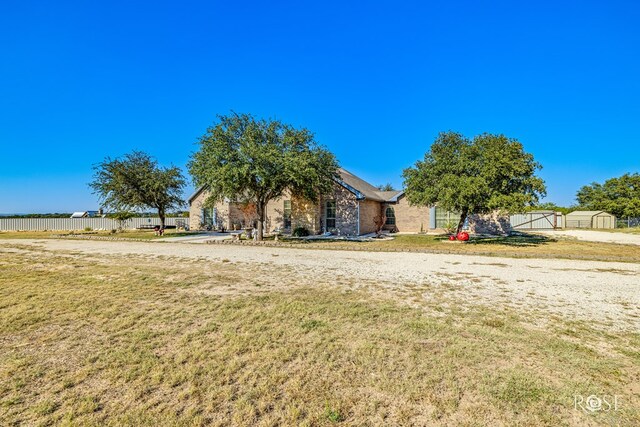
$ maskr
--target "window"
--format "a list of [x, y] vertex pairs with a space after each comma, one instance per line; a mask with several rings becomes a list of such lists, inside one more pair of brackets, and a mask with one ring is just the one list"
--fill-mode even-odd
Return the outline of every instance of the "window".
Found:
[[[457, 225], [460, 219], [461, 212], [453, 212], [447, 211], [441, 208], [435, 207], [436, 219], [436, 228], [446, 228], [447, 225], [452, 223]], [[468, 226], [468, 218], [463, 227], [463, 228]]]
[[325, 201], [325, 231], [336, 227], [336, 204], [335, 200]]
[[391, 207], [387, 207], [386, 210], [385, 214], [386, 218], [385, 225], [395, 226], [396, 222], [395, 213], [393, 208]]
[[201, 222], [202, 224], [205, 228], [214, 226], [215, 224], [215, 208], [203, 208], [202, 211]]
[[285, 229], [287, 229], [291, 228], [291, 202], [290, 200], [286, 200], [284, 201], [283, 214], [283, 224]]

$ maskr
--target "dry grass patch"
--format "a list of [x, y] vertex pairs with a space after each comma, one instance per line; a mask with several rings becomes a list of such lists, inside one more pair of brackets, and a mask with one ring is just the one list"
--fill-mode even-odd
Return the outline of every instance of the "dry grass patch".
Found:
[[620, 233], [636, 234], [640, 234], [640, 227], [631, 227], [629, 228], [625, 228], [605, 229], [597, 229], [597, 231]]
[[167, 229], [163, 236], [157, 236], [153, 230], [129, 230], [119, 231], [114, 233], [109, 230], [81, 231], [0, 231], [0, 239], [39, 239], [58, 238], [67, 236], [72, 238], [75, 237], [113, 237], [127, 239], [134, 239], [153, 240], [161, 238], [188, 236], [197, 233], [189, 232], [185, 232], [173, 229]]
[[555, 239], [540, 235], [528, 235], [501, 237], [473, 237], [466, 243], [458, 242], [450, 243], [444, 235], [400, 234], [389, 240], [381, 240], [370, 242], [356, 242], [338, 241], [320, 242], [316, 241], [302, 242], [296, 242], [302, 247], [329, 249], [363, 250], [378, 251], [391, 251], [466, 254], [521, 258], [555, 258], [631, 262], [640, 262], [640, 247], [633, 245], [583, 241], [572, 239]]
[[602, 332], [584, 323], [549, 319], [545, 330], [531, 324], [529, 315], [500, 307], [467, 306], [462, 310], [443, 293], [415, 308], [362, 290], [350, 290], [352, 283], [297, 284], [288, 271], [272, 271], [270, 280], [282, 282], [278, 288], [247, 292], [260, 277], [243, 266], [226, 263], [160, 263], [140, 257], [93, 257], [45, 252], [37, 248], [12, 253], [3, 249], [0, 265], [0, 417], [5, 424], [132, 425], [383, 425], [597, 425], [612, 421], [604, 414], [586, 415], [573, 409], [573, 394], [616, 393], [623, 396], [621, 409], [612, 416], [618, 425], [639, 425], [638, 392], [640, 341], [639, 334]]

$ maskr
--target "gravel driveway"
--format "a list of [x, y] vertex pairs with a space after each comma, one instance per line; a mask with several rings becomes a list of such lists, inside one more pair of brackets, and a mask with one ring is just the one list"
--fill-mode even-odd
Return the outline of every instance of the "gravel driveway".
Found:
[[194, 244], [64, 240], [17, 241], [5, 240], [0, 242], [0, 251], [3, 245], [38, 244], [49, 250], [78, 251], [89, 254], [101, 254], [182, 257], [201, 261], [255, 263], [270, 271], [284, 269], [307, 283], [334, 283], [339, 280], [366, 284], [368, 289], [395, 292], [399, 295], [410, 289], [427, 299], [435, 292], [443, 292], [461, 303], [502, 304], [519, 309], [526, 308], [545, 315], [552, 313], [574, 318], [586, 319], [612, 328], [640, 330], [640, 264], [609, 262], [569, 260], [503, 258], [468, 255], [339, 251], [243, 246]]
[[597, 242], [612, 243], [625, 244], [640, 245], [640, 234], [635, 234], [620, 232], [611, 232], [591, 230], [549, 230], [547, 231], [535, 231], [538, 233], [557, 237], [574, 238], [580, 240]]

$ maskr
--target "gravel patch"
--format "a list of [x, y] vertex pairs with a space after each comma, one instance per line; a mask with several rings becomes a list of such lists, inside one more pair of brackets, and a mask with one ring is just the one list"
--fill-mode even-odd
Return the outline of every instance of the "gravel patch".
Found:
[[[155, 257], [178, 257], [216, 262], [258, 263], [263, 267], [292, 272], [312, 282], [331, 283], [339, 280], [365, 283], [404, 292], [410, 289], [429, 299], [434, 292], [445, 293], [461, 303], [474, 303], [527, 309], [547, 315], [551, 314], [592, 321], [608, 328], [640, 330], [640, 264], [553, 259], [522, 259], [446, 254], [314, 250], [249, 246], [107, 241], [45, 240], [37, 241], [19, 240], [20, 244], [35, 244], [51, 251], [77, 251], [88, 254], [121, 255], [133, 255]], [[3, 240], [0, 245], [16, 245], [17, 241]]]
[[620, 232], [610, 232], [591, 230], [554, 230], [542, 231], [535, 231], [538, 233], [560, 238], [573, 238], [578, 240], [587, 241], [609, 243], [640, 245], [640, 235]]

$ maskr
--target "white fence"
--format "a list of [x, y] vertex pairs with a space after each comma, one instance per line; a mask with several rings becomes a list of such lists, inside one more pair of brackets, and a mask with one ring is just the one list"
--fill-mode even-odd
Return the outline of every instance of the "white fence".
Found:
[[[119, 222], [109, 218], [0, 218], [0, 231], [63, 231], [82, 230], [90, 228], [93, 230], [108, 230], [117, 229], [121, 226]], [[154, 218], [132, 218], [124, 222], [123, 227], [126, 229], [134, 229], [144, 226], [149, 226], [160, 225], [160, 219], [156, 217]], [[188, 218], [176, 218], [172, 217], [165, 220], [165, 225], [172, 226], [177, 226], [176, 221], [188, 224]]]
[[519, 214], [510, 215], [510, 221], [512, 229], [517, 230], [534, 230], [553, 229], [564, 228], [564, 216], [561, 212], [545, 211], [537, 211]]

